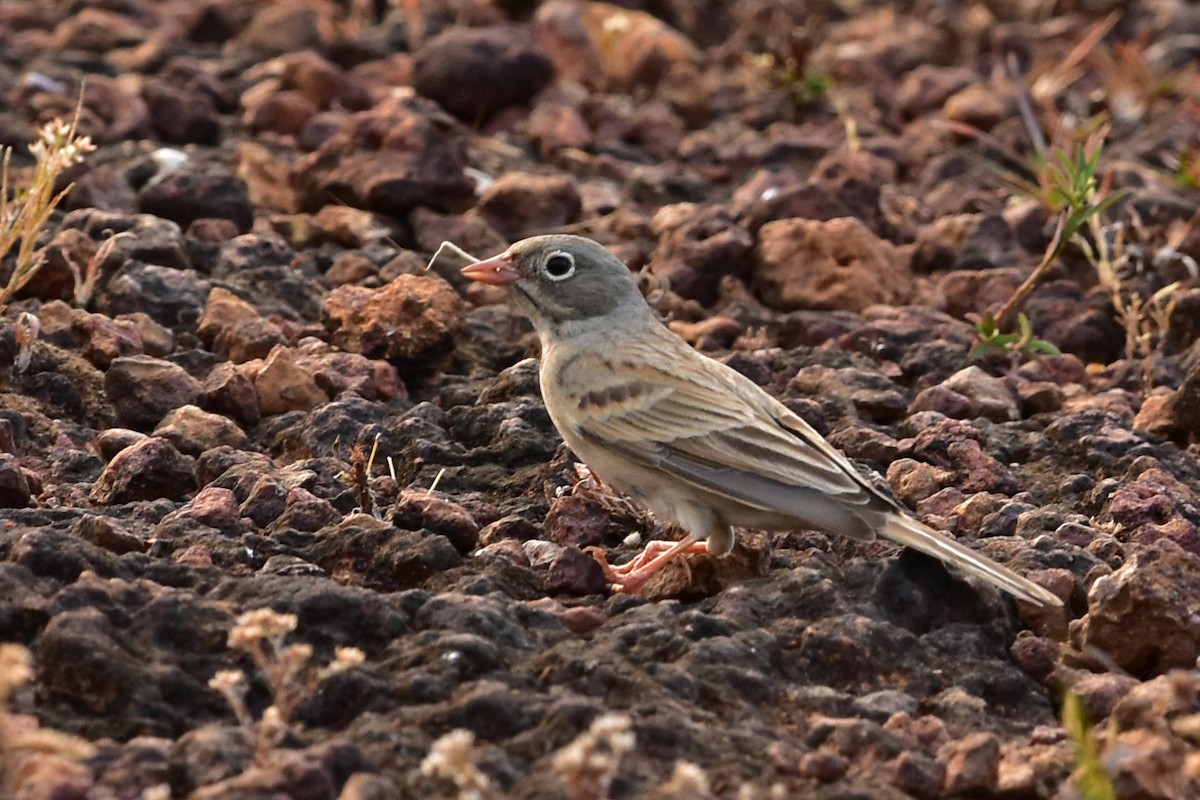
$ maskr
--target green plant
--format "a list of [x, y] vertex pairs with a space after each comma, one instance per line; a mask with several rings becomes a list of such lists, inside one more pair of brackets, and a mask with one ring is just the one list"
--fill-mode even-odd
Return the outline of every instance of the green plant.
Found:
[[1004, 353], [1030, 359], [1043, 355], [1057, 355], [1061, 352], [1056, 346], [1049, 342], [1035, 337], [1028, 317], [1022, 313], [1018, 315], [1018, 333], [1001, 333], [992, 314], [988, 311], [976, 326], [978, 339], [970, 353], [971, 358], [982, 358], [993, 353]]
[[[1116, 800], [1116, 790], [1103, 762], [1103, 753], [1094, 733], [1093, 727], [1088, 720], [1082, 701], [1078, 695], [1068, 692], [1064, 698], [1062, 710], [1062, 723], [1075, 747], [1075, 777], [1081, 800]], [[1115, 732], [1115, 723], [1110, 717], [1108, 738], [1111, 742]]]
[[1111, 296], [1116, 281], [1100, 221], [1101, 215], [1125, 195], [1123, 191], [1112, 191], [1107, 182], [1098, 179], [1098, 170], [1108, 127], [1101, 126], [1069, 149], [1056, 148], [1036, 153], [1030, 166], [1034, 179], [1030, 180], [1011, 172], [1001, 177], [1015, 192], [1035, 198], [1057, 217], [1055, 232], [1039, 264], [995, 314], [995, 326], [1001, 330], [1010, 330], [1026, 300], [1068, 245], [1073, 243], [1080, 247], [1097, 270], [1102, 285]]
[[9, 280], [0, 290], [0, 313], [18, 291], [30, 281], [44, 262], [44, 250], [38, 245], [41, 235], [55, 209], [70, 190], [71, 185], [55, 193], [55, 186], [61, 174], [70, 167], [81, 162], [95, 148], [89, 136], [79, 136], [77, 127], [79, 115], [78, 111], [69, 125], [58, 118], [44, 125], [29, 149], [35, 160], [33, 172], [26, 185], [16, 186], [12, 170], [12, 148], [0, 148], [0, 262], [15, 249], [15, 262]]
[[755, 66], [770, 85], [787, 90], [796, 108], [805, 108], [816, 104], [828, 94], [833, 87], [833, 79], [826, 74], [806, 72], [794, 55], [781, 56], [768, 52], [755, 57]]

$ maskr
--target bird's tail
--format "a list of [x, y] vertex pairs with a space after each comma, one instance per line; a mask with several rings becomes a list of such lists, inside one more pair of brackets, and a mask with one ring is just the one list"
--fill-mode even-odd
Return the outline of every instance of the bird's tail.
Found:
[[915, 519], [899, 514], [890, 514], [880, 533], [886, 538], [958, 567], [972, 575], [981, 578], [1009, 594], [1039, 606], [1061, 606], [1062, 602], [1049, 591], [988, 558], [937, 532]]

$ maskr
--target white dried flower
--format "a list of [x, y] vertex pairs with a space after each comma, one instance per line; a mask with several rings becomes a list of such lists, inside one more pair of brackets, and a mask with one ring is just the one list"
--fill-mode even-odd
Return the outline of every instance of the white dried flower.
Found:
[[420, 765], [421, 773], [428, 776], [437, 777], [453, 782], [459, 791], [459, 800], [483, 800], [492, 796], [490, 778], [477, 768], [473, 759], [474, 733], [464, 729], [456, 729], [444, 735], [432, 743], [429, 753]]

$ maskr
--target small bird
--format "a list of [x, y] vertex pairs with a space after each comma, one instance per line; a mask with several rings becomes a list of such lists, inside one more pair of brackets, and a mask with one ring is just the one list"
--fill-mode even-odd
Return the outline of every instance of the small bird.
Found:
[[481, 283], [509, 287], [518, 306], [531, 320], [541, 341], [540, 384], [547, 411], [566, 443], [594, 474], [650, 509], [659, 520], [673, 522], [687, 533], [679, 542], [652, 541], [632, 562], [612, 567], [600, 556], [609, 581], [617, 591], [635, 591], [654, 573], [685, 552], [726, 556], [733, 548], [735, 526], [767, 530], [818, 529], [869, 542], [879, 535], [945, 561], [1037, 606], [1062, 605], [1056, 596], [1022, 576], [924, 525], [879, 491], [805, 421], [737, 371], [696, 351], [662, 324], [642, 296], [629, 269], [599, 243], [574, 235], [543, 235], [520, 240], [502, 254], [464, 267], [463, 276]]

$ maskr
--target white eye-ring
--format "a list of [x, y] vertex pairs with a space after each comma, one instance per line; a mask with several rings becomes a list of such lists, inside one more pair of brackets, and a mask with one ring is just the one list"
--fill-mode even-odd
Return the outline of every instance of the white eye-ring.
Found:
[[572, 255], [563, 251], [555, 251], [549, 255], [545, 262], [544, 267], [545, 274], [552, 280], [559, 281], [569, 278], [575, 272], [575, 261]]

